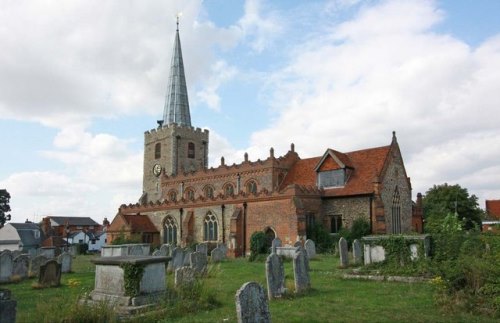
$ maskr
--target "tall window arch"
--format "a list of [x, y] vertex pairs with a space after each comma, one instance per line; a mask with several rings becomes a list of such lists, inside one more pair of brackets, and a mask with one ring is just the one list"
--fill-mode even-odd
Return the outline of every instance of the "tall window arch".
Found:
[[392, 233], [396, 234], [401, 233], [401, 207], [400, 196], [398, 187], [396, 187], [393, 195], [391, 213], [392, 227], [391, 229]]
[[189, 142], [188, 145], [188, 152], [187, 157], [190, 158], [195, 158], [195, 144], [191, 142]]
[[161, 158], [161, 143], [156, 143], [155, 146], [155, 154], [154, 152], [155, 159], [157, 159]]
[[230, 183], [229, 183], [224, 186], [224, 194], [226, 197], [231, 196], [235, 195], [234, 194], [234, 186]]
[[210, 212], [205, 216], [204, 223], [204, 240], [207, 241], [217, 241], [218, 239], [218, 225], [216, 216], [211, 212]]
[[204, 193], [206, 198], [213, 198], [214, 196], [214, 190], [212, 186], [207, 185], [204, 189]]
[[175, 221], [172, 216], [167, 216], [164, 223], [164, 242], [166, 243], [173, 244], [177, 244], [177, 226]]
[[252, 181], [247, 182], [246, 187], [247, 193], [256, 194], [257, 192], [257, 185], [255, 181], [251, 180]]

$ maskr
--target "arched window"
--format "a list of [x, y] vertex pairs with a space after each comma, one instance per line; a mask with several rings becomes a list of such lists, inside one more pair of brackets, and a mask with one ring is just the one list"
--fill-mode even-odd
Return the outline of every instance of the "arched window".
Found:
[[161, 158], [161, 143], [156, 143], [155, 146], [155, 159], [157, 159]]
[[234, 186], [230, 183], [229, 183], [225, 185], [224, 190], [224, 194], [226, 197], [231, 196], [235, 195], [234, 194]]
[[217, 219], [214, 214], [213, 215], [210, 211], [205, 217], [204, 224], [204, 240], [207, 241], [217, 241], [218, 239], [218, 226]]
[[401, 209], [400, 196], [399, 192], [398, 187], [396, 187], [393, 196], [392, 202], [391, 217], [392, 223], [391, 230], [392, 228], [392, 233], [396, 234], [401, 233]]
[[195, 144], [191, 142], [189, 142], [188, 145], [188, 158], [195, 158]]
[[247, 182], [246, 187], [247, 193], [256, 194], [257, 192], [257, 185], [254, 180]]
[[185, 195], [185, 199], [191, 201], [193, 201], [195, 197], [194, 190], [192, 188], [188, 188], [187, 190], [186, 188]]
[[214, 192], [213, 187], [209, 186], [206, 186], [204, 189], [204, 193], [206, 198], [213, 198], [214, 196]]
[[174, 219], [170, 216], [167, 216], [164, 223], [164, 243], [174, 244], [174, 246], [177, 242], [177, 226]]
[[173, 202], [177, 200], [177, 192], [175, 190], [171, 190], [170, 192], [169, 190], [168, 197], [169, 201], [172, 201]]

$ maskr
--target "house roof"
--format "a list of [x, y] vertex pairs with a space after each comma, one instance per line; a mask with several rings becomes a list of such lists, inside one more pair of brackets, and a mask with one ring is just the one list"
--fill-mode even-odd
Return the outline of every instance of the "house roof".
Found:
[[[328, 150], [327, 154], [333, 153], [346, 166], [352, 167], [354, 170], [343, 187], [325, 189], [325, 196], [346, 196], [368, 194], [373, 193], [373, 182], [380, 174], [383, 168], [391, 146], [384, 146], [382, 147], [373, 148], [344, 153], [340, 153], [334, 150]], [[320, 157], [298, 160], [288, 173], [283, 183], [283, 188], [291, 184], [295, 184], [307, 186], [316, 186], [316, 178], [317, 174], [315, 170], [320, 167], [320, 161], [325, 159], [326, 154]]]
[[38, 224], [32, 223], [10, 223], [17, 231], [22, 230], [41, 230], [40, 226]]
[[493, 219], [500, 219], [500, 200], [486, 200], [486, 211], [489, 217]]
[[131, 230], [131, 232], [135, 232], [137, 233], [141, 232], [146, 233], [158, 233], [157, 229], [153, 224], [147, 215], [135, 214], [126, 214], [122, 215], [124, 218], [126, 223], [130, 226]]
[[99, 226], [99, 224], [89, 217], [73, 217], [53, 216], [52, 216], [47, 217], [57, 225], [66, 225], [67, 222], [69, 224], [67, 225], [78, 226]]

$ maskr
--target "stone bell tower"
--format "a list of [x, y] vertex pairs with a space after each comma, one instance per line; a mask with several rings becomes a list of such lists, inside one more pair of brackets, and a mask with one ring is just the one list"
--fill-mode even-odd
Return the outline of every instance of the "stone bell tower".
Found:
[[209, 131], [192, 127], [189, 106], [179, 32], [179, 23], [177, 19], [177, 27], [172, 57], [166, 98], [162, 120], [158, 120], [158, 128], [145, 132], [144, 141], [143, 194], [140, 201], [146, 202], [162, 200], [161, 179], [165, 176], [175, 176], [179, 174], [197, 171], [208, 167], [208, 153]]

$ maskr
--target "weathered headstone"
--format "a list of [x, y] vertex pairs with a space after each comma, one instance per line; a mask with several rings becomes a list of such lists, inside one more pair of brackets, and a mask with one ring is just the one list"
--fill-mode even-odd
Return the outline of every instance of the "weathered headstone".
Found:
[[40, 266], [39, 284], [45, 287], [56, 286], [60, 286], [61, 274], [61, 265], [55, 260], [49, 260], [44, 264]]
[[72, 257], [70, 253], [68, 252], [64, 252], [60, 254], [58, 258], [58, 261], [61, 265], [61, 269], [62, 273], [68, 273], [72, 271]]
[[211, 262], [214, 263], [220, 262], [225, 258], [224, 255], [223, 251], [220, 248], [216, 247], [218, 248], [214, 248], [211, 253]]
[[302, 245], [301, 241], [296, 241], [293, 246], [297, 248], [300, 247], [302, 247]]
[[189, 251], [185, 251], [183, 261], [183, 265], [180, 267], [185, 266], [190, 266], [191, 262], [190, 263], [191, 259], [191, 254], [194, 252]]
[[184, 266], [184, 257], [185, 257], [183, 248], [177, 247], [173, 249], [172, 254], [171, 266], [170, 266], [173, 272], [174, 271], [175, 273], [175, 270]]
[[263, 289], [257, 282], [247, 282], [238, 290], [235, 297], [236, 299], [236, 303], [237, 319], [239, 323], [260, 323], [271, 322], [271, 317], [269, 309], [268, 302]]
[[311, 259], [315, 258], [316, 256], [316, 249], [315, 244], [313, 240], [308, 239], [305, 243], [305, 249], [307, 253], [308, 258]]
[[152, 254], [152, 256], [158, 257], [159, 256], [164, 256], [160, 250], [155, 250]]
[[271, 252], [273, 253], [277, 253], [276, 249], [277, 247], [281, 247], [282, 245], [282, 244], [281, 240], [277, 237], [273, 239], [272, 244], [272, 250]]
[[309, 268], [308, 261], [307, 257], [303, 251], [299, 251], [295, 253], [293, 260], [294, 281], [295, 283], [295, 293], [299, 293], [309, 289], [310, 287], [310, 283]]
[[142, 245], [131, 245], [129, 249], [129, 255], [132, 256], [142, 256], [143, 254], [143, 250]]
[[208, 254], [208, 245], [205, 243], [201, 243], [196, 245], [196, 252], [198, 252], [203, 253], [206, 257]]
[[357, 239], [355, 239], [352, 246], [353, 255], [354, 263], [357, 265], [361, 265], [363, 261], [362, 260], [362, 249], [360, 241]]
[[0, 253], [0, 282], [7, 282], [9, 281], [12, 274], [13, 266], [13, 260], [11, 252], [9, 250], [5, 250]]
[[17, 257], [22, 254], [22, 251], [20, 250], [15, 250], [11, 252], [12, 256], [13, 259]]
[[340, 266], [344, 268], [344, 267], [348, 267], [349, 262], [348, 259], [348, 253], [347, 242], [345, 238], [341, 237], [339, 241], [339, 246], [340, 262]]
[[4, 289], [0, 289], [0, 322], [5, 323], [15, 323], [16, 321], [16, 307], [17, 303], [16, 301], [11, 299], [11, 295], [10, 290]]
[[38, 255], [38, 256], [32, 258], [30, 262], [30, 276], [38, 276], [39, 274], [40, 266], [42, 265], [49, 260], [48, 258], [42, 255]]
[[228, 249], [225, 243], [218, 243], [217, 245], [217, 249], [218, 248], [222, 251], [223, 255], [224, 260], [227, 256], [227, 251]]
[[190, 267], [195, 270], [198, 274], [203, 275], [206, 273], [207, 267], [207, 256], [204, 254], [200, 252], [192, 252], [190, 256]]
[[25, 255], [19, 255], [13, 259], [13, 264], [12, 275], [15, 276], [19, 276], [20, 278], [24, 278], [28, 277], [29, 271], [29, 256]]
[[175, 271], [174, 284], [176, 288], [179, 288], [183, 286], [187, 286], [193, 284], [196, 280], [196, 272], [193, 268], [185, 266], [186, 267], [177, 268]]
[[266, 272], [267, 288], [268, 296], [269, 300], [282, 297], [286, 290], [285, 283], [285, 277], [284, 266], [282, 261], [280, 257], [275, 253], [271, 253], [266, 260]]
[[170, 256], [171, 252], [171, 246], [168, 244], [163, 244], [160, 248], [159, 250], [162, 256]]

